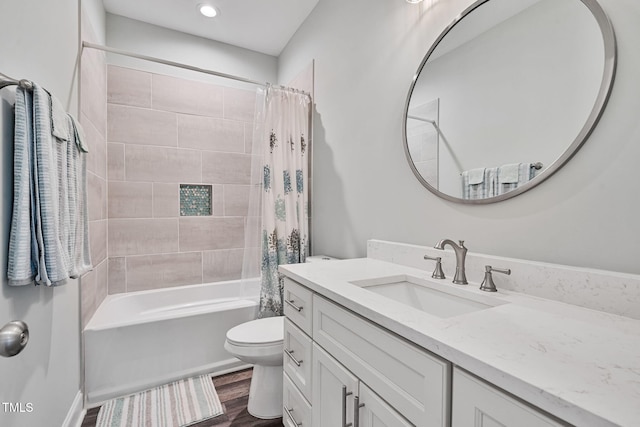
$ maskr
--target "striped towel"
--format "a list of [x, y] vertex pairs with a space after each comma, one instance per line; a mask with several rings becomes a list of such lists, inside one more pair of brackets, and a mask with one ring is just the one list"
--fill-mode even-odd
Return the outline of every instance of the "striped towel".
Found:
[[8, 255], [8, 283], [15, 286], [33, 283], [38, 263], [38, 254], [35, 236], [32, 232], [34, 224], [30, 212], [34, 202], [31, 189], [32, 185], [32, 178], [33, 106], [33, 97], [29, 92], [19, 86], [16, 91], [15, 112], [14, 151], [14, 189], [13, 210]]
[[223, 408], [211, 379], [207, 374], [202, 376], [178, 381], [139, 393], [126, 397], [112, 400], [103, 405], [99, 411], [95, 427], [179, 427], [191, 425], [200, 421], [218, 416], [223, 414]]
[[[468, 200], [484, 199], [496, 196], [496, 188], [497, 168], [482, 168], [462, 172], [462, 198]], [[481, 172], [481, 180], [477, 175]]]
[[[52, 96], [42, 87], [34, 83], [32, 93], [18, 86], [16, 93], [14, 143], [14, 198], [9, 247], [7, 273], [10, 285], [17, 286], [34, 283], [52, 286], [64, 284], [69, 277], [77, 277], [92, 268], [89, 256], [86, 188], [86, 156], [80, 147], [84, 147], [78, 127], [69, 115], [66, 120], [67, 134], [71, 136], [67, 142], [52, 136]], [[56, 125], [61, 126], [59, 118]]]
[[533, 168], [531, 163], [517, 163], [511, 164], [504, 165], [498, 168], [497, 194], [504, 194], [517, 188], [530, 180], [535, 176], [535, 169]]

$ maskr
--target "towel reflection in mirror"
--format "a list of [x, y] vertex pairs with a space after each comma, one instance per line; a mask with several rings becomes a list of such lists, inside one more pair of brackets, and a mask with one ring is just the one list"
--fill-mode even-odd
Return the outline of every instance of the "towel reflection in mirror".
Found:
[[535, 177], [536, 171], [543, 166], [536, 163], [510, 163], [498, 167], [482, 168], [477, 168], [461, 172], [462, 191], [463, 199], [472, 200], [482, 199], [497, 196], [512, 191]]

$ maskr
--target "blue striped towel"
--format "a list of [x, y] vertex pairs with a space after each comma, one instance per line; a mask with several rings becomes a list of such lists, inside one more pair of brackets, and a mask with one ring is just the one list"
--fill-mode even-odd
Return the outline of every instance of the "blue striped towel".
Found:
[[[16, 94], [14, 142], [14, 202], [10, 236], [7, 273], [9, 285], [18, 286], [32, 283], [53, 286], [64, 284], [71, 277], [77, 277], [91, 268], [88, 245], [86, 186], [86, 155], [79, 147], [84, 147], [78, 127], [69, 115], [66, 120], [66, 132], [70, 137], [68, 142], [53, 136], [52, 103], [51, 96], [45, 89], [34, 83], [32, 93], [18, 86]], [[58, 117], [56, 126], [64, 126]]]

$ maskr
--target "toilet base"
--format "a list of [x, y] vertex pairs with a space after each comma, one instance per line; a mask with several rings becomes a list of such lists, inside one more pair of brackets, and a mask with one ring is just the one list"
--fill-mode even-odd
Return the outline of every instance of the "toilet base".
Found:
[[247, 410], [252, 416], [262, 419], [270, 419], [282, 417], [283, 389], [283, 365], [273, 366], [254, 365], [249, 394]]

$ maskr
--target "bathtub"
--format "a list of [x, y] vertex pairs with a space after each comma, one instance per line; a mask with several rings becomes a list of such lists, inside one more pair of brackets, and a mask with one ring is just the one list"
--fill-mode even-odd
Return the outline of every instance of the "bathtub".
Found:
[[247, 366], [228, 354], [223, 347], [227, 330], [239, 324], [257, 318], [259, 280], [244, 283], [241, 296], [241, 281], [230, 281], [113, 295], [107, 297], [84, 329], [85, 379], [85, 393], [89, 406], [95, 406], [107, 400], [139, 391], [176, 380], [205, 373], [221, 374]]

